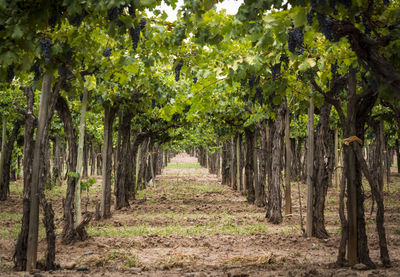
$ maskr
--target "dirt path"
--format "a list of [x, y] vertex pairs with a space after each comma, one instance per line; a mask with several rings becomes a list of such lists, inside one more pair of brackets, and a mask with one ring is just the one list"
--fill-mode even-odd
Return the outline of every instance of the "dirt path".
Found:
[[[79, 267], [87, 267], [89, 276], [116, 276], [130, 274], [145, 276], [400, 276], [399, 263], [399, 235], [395, 236], [389, 231], [389, 243], [394, 267], [390, 270], [379, 268], [375, 270], [361, 271], [334, 268], [339, 240], [339, 227], [335, 203], [330, 203], [331, 207], [327, 208], [328, 229], [332, 235], [330, 239], [324, 240], [303, 237], [300, 232], [297, 200], [294, 196], [294, 214], [286, 217], [281, 225], [270, 225], [265, 219], [265, 209], [246, 204], [244, 196], [219, 183], [217, 176], [208, 174], [207, 170], [198, 165], [196, 159], [185, 154], [180, 154], [172, 160], [170, 164], [156, 180], [154, 185], [138, 193], [137, 200], [131, 202], [130, 207], [114, 212], [111, 219], [92, 223], [89, 229], [90, 240], [69, 246], [57, 245], [57, 259], [63, 268], [68, 267], [74, 268], [52, 272], [51, 276], [81, 276], [81, 272], [75, 271]], [[375, 231], [371, 238], [371, 256], [374, 261], [380, 261]], [[23, 274], [6, 270], [2, 273], [23, 276]], [[42, 239], [41, 248], [44, 252], [44, 240]], [[10, 245], [4, 243], [7, 248], [11, 251]]]

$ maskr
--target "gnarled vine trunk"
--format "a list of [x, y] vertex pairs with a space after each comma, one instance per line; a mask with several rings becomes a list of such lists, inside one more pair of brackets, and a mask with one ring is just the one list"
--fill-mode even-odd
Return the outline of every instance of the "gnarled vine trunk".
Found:
[[275, 129], [273, 137], [272, 158], [272, 162], [271, 179], [269, 179], [269, 186], [268, 201], [266, 217], [268, 221], [274, 224], [278, 224], [282, 221], [281, 204], [281, 188], [280, 190], [282, 176], [281, 172], [283, 163], [282, 159], [283, 155], [283, 149], [284, 123], [285, 109], [284, 105], [281, 105], [275, 109]]
[[326, 231], [324, 218], [325, 200], [327, 194], [328, 188], [332, 181], [333, 168], [334, 164], [333, 132], [329, 127], [329, 121], [331, 108], [331, 104], [325, 102], [320, 109], [319, 123], [316, 129], [315, 140], [314, 156], [313, 187], [313, 209], [312, 214], [313, 218], [312, 223], [312, 235], [318, 238], [325, 238], [329, 237], [328, 232]]
[[255, 199], [254, 178], [254, 156], [253, 158], [254, 152], [255, 141], [254, 139], [255, 135], [254, 131], [248, 128], [245, 129], [246, 145], [246, 155], [245, 176], [245, 186], [247, 195], [246, 195], [248, 204], [249, 203], [254, 203]]

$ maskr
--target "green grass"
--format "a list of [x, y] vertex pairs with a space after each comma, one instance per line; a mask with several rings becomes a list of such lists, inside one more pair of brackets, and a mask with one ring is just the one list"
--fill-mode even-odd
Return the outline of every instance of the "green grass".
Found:
[[173, 169], [199, 169], [204, 168], [198, 163], [169, 163], [166, 168]]
[[[132, 226], [125, 226], [115, 227], [114, 225], [96, 226], [89, 226], [88, 232], [90, 236], [99, 237], [128, 237], [148, 235], [171, 236], [171, 235], [180, 236], [189, 236], [204, 235], [208, 236], [217, 234], [228, 235], [238, 234], [247, 235], [261, 234], [282, 233], [286, 234], [296, 232], [286, 226], [273, 226], [265, 222], [238, 223], [234, 221], [245, 213], [231, 215], [226, 213], [217, 215], [213, 214], [209, 215], [205, 214], [175, 214], [170, 212], [168, 213], [136, 216], [136, 218], [145, 219], [158, 218], [164, 216], [174, 220], [175, 222], [157, 226], [152, 226], [148, 223], [144, 223]], [[203, 218], [208, 220], [199, 222], [190, 225], [186, 225], [182, 223], [184, 218], [188, 219]], [[247, 217], [256, 217], [260, 214], [250, 215]]]

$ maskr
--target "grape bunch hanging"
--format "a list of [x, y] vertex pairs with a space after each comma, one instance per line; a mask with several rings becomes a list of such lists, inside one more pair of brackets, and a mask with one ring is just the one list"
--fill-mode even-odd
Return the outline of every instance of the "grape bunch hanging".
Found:
[[289, 37], [288, 42], [288, 50], [293, 53], [298, 55], [303, 53], [304, 51], [303, 45], [304, 37], [302, 32], [299, 28], [295, 28], [288, 32]]

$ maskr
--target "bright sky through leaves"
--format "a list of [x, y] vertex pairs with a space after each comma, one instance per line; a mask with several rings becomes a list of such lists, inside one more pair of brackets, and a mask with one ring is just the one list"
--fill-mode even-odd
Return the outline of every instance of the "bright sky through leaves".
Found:
[[[243, 0], [226, 0], [221, 3], [218, 3], [216, 6], [218, 11], [220, 10], [225, 9], [227, 14], [236, 14], [240, 6], [243, 2]], [[177, 7], [174, 11], [172, 7], [167, 5], [163, 2], [162, 1], [161, 7], [161, 11], [165, 11], [168, 15], [168, 21], [174, 21], [177, 19], [176, 15], [178, 10], [182, 5], [183, 4], [183, 0], [179, 0], [177, 3]]]

